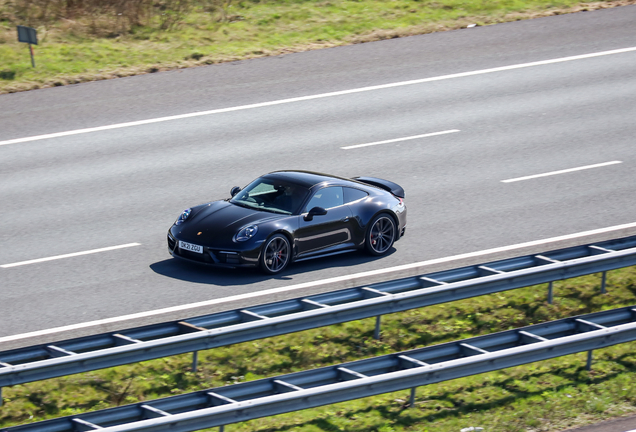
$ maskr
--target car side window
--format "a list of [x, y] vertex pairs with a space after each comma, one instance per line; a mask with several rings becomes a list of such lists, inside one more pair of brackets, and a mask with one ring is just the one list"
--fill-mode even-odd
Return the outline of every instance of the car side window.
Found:
[[327, 209], [339, 206], [344, 204], [343, 192], [343, 188], [339, 186], [332, 187], [323, 188], [317, 191], [306, 206], [306, 212], [317, 206], [322, 208]]
[[367, 197], [368, 193], [364, 191], [358, 189], [346, 187], [343, 188], [344, 194], [344, 203], [347, 204]]

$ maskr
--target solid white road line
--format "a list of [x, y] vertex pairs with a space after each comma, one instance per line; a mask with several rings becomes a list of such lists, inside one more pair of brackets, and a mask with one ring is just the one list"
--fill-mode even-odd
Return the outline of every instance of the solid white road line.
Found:
[[55, 260], [80, 256], [98, 253], [120, 249], [132, 247], [142, 245], [139, 243], [130, 243], [127, 244], [97, 249], [67, 254], [43, 258], [36, 259], [8, 264], [0, 265], [0, 268], [8, 268], [32, 264]]
[[567, 169], [556, 171], [533, 175], [522, 177], [505, 180], [500, 181], [503, 183], [509, 183], [544, 177], [556, 175], [590, 169], [613, 165], [622, 163], [622, 161], [612, 161], [609, 162], [591, 165], [574, 168]]
[[229, 112], [312, 100], [397, 87], [465, 77], [512, 70], [579, 60], [636, 51], [636, 46], [626, 48], [592, 53], [534, 62], [506, 66], [434, 77], [386, 84], [306, 96], [226, 108], [144, 120], [69, 131], [1, 141], [0, 145], [6, 145], [74, 135], [142, 125], [162, 122]]
[[339, 282], [348, 282], [355, 285], [357, 279], [394, 272], [470, 258], [485, 256], [492, 254], [520, 249], [533, 246], [544, 245], [560, 241], [574, 239], [632, 228], [636, 228], [636, 223], [625, 224], [540, 240], [468, 253], [388, 268], [375, 270], [310, 282], [227, 297], [144, 312], [71, 325], [4, 337], [0, 337], [0, 344], [6, 342], [85, 328], [98, 327], [105, 324], [119, 323], [130, 320], [150, 317], [173, 312], [185, 311], [192, 309], [226, 303], [251, 298], [262, 297], [273, 294], [307, 288]]
[[447, 134], [453, 133], [460, 132], [460, 130], [449, 130], [445, 131], [438, 132], [425, 134], [413, 136], [380, 141], [369, 143], [355, 145], [343, 147], [340, 148], [345, 150], [358, 148], [378, 145], [391, 143], [404, 141], [416, 139], [421, 138], [430, 137]]

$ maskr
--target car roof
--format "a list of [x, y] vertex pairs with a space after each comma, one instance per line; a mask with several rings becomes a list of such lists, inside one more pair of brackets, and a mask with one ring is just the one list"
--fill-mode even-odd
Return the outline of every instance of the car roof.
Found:
[[263, 176], [266, 177], [271, 177], [271, 176], [283, 179], [292, 182], [309, 189], [318, 184], [326, 182], [333, 182], [335, 181], [339, 183], [345, 182], [351, 184], [358, 183], [348, 179], [316, 172], [304, 171], [296, 171], [288, 170], [286, 171], [276, 171]]

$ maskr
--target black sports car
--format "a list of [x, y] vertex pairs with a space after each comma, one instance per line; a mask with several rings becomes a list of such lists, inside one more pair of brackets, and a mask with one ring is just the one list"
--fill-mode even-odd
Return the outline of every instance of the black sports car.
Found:
[[278, 171], [260, 177], [242, 189], [235, 187], [231, 190], [232, 198], [200, 205], [183, 211], [168, 232], [168, 248], [173, 257], [214, 265], [234, 267], [260, 266], [263, 271], [269, 274], [279, 273], [291, 262], [352, 251], [363, 248], [373, 255], [379, 256], [388, 252], [395, 241], [404, 235], [406, 226], [406, 209], [403, 189], [393, 182], [370, 177], [348, 179], [317, 173], [301, 171]]

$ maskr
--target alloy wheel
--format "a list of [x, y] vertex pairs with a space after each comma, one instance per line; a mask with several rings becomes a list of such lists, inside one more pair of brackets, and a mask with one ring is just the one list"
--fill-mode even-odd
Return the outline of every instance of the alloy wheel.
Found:
[[369, 247], [371, 252], [376, 255], [381, 255], [388, 251], [394, 242], [395, 234], [395, 224], [389, 216], [380, 216], [372, 224], [368, 241], [369, 241]]
[[278, 273], [284, 269], [289, 262], [290, 254], [290, 247], [289, 243], [285, 237], [281, 235], [276, 235], [269, 240], [265, 247], [262, 262], [262, 267], [264, 271], [270, 274]]

